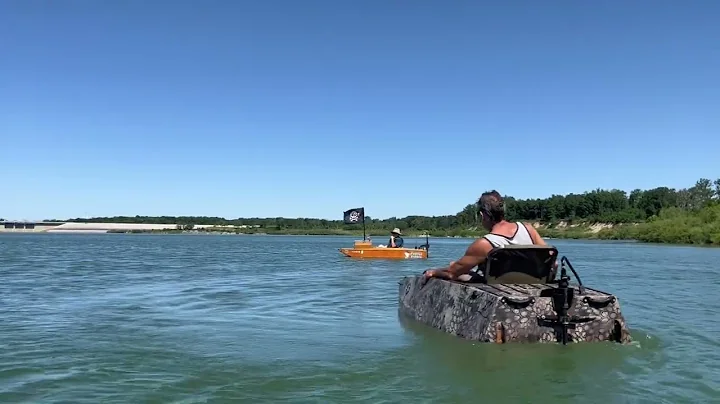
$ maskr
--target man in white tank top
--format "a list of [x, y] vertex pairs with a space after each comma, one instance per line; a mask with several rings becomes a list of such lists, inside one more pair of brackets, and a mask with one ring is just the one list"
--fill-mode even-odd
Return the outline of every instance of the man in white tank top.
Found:
[[468, 273], [477, 266], [485, 262], [489, 252], [494, 248], [506, 245], [547, 245], [533, 226], [519, 222], [512, 223], [505, 220], [505, 208], [502, 196], [497, 191], [493, 190], [482, 194], [477, 203], [479, 212], [482, 217], [482, 226], [490, 232], [483, 237], [474, 241], [466, 250], [465, 255], [445, 268], [441, 268], [425, 271], [425, 278], [435, 277], [453, 280]]

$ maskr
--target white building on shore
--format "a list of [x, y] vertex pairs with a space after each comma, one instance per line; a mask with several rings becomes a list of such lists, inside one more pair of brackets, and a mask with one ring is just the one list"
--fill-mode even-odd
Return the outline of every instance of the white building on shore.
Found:
[[[79, 222], [55, 222], [33, 221], [5, 221], [0, 223], [0, 232], [31, 232], [35, 233], [40, 232], [54, 233], [79, 232], [99, 232], [106, 233], [110, 231], [133, 231], [168, 230], [176, 229], [178, 224], [144, 224], [122, 223], [101, 223]], [[215, 227], [211, 225], [195, 225], [194, 228], [202, 228]]]

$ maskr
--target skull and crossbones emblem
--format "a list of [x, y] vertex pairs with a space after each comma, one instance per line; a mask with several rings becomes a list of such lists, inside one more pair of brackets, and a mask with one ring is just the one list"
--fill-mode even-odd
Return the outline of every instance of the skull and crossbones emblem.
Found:
[[359, 212], [355, 211], [352, 211], [349, 216], [349, 220], [352, 222], [357, 222], [359, 219]]

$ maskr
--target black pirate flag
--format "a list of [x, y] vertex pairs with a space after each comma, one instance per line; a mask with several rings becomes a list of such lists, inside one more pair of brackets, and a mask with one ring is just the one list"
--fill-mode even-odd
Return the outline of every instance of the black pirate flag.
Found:
[[353, 208], [355, 209], [350, 209], [344, 212], [344, 224], [355, 224], [364, 223], [364, 208]]

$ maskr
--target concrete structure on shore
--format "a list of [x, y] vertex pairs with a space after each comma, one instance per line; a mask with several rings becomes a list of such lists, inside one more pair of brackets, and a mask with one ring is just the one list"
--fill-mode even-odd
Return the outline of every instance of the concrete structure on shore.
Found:
[[53, 229], [65, 223], [63, 222], [43, 222], [21, 221], [4, 221], [0, 223], [0, 232], [45, 232], [49, 230]]
[[[177, 228], [177, 224], [144, 224], [122, 223], [105, 223], [71, 222], [12, 221], [0, 222], [0, 232], [10, 233], [11, 232], [36, 233], [40, 232], [53, 233], [81, 233], [85, 232], [100, 233], [106, 233], [112, 231], [131, 231], [172, 230]], [[194, 225], [195, 229], [214, 227], [223, 227], [225, 226], [202, 225]]]

